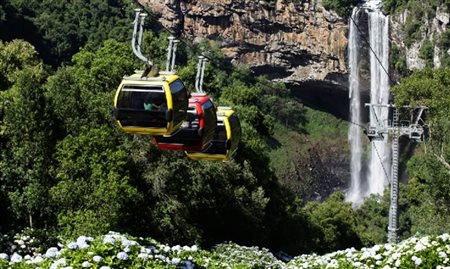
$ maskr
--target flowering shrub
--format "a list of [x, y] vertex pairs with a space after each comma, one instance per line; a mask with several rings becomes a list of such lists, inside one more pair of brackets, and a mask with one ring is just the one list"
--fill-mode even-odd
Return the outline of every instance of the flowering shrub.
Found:
[[450, 234], [444, 234], [439, 236], [427, 236], [419, 238], [413, 237], [395, 245], [391, 244], [379, 245], [369, 248], [362, 248], [359, 252], [353, 248], [335, 252], [323, 256], [311, 255], [302, 255], [295, 258], [288, 263], [288, 268], [296, 268], [300, 269], [307, 268], [380, 268], [384, 269], [403, 268], [443, 268], [450, 269], [450, 262], [448, 256], [450, 256]]
[[0, 268], [24, 269], [33, 268], [67, 269], [86, 268], [101, 269], [134, 268], [178, 268], [182, 269], [205, 268], [279, 268], [293, 269], [314, 268], [380, 268], [384, 269], [403, 268], [429, 268], [450, 269], [450, 235], [446, 234], [436, 236], [414, 237], [395, 245], [391, 244], [379, 245], [359, 250], [352, 248], [320, 256], [315, 254], [298, 256], [286, 263], [277, 259], [269, 250], [255, 247], [244, 247], [232, 243], [220, 244], [211, 252], [199, 249], [195, 246], [170, 246], [148, 239], [127, 237], [118, 233], [111, 232], [106, 235], [96, 238], [81, 236], [75, 241], [67, 242], [56, 247], [51, 247], [44, 252], [22, 255], [17, 252], [10, 254], [0, 253]]
[[[7, 255], [4, 253], [16, 253], [22, 257], [31, 256], [35, 255], [39, 250], [37, 246], [39, 244], [35, 238], [29, 235], [32, 233], [32, 230], [24, 230], [23, 232], [14, 236], [9, 235], [5, 234], [0, 234], [0, 253]], [[14, 258], [18, 258], [17, 254]], [[0, 255], [0, 259], [3, 257]]]

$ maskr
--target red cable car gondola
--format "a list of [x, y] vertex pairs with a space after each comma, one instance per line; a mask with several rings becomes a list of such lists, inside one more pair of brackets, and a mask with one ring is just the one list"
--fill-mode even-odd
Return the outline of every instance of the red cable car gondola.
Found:
[[186, 119], [178, 130], [173, 135], [155, 136], [154, 135], [153, 140], [160, 150], [194, 151], [201, 151], [207, 148], [210, 144], [215, 134], [216, 124], [217, 118], [216, 113], [216, 109], [210, 98], [205, 93], [193, 93], [189, 101], [189, 106]]

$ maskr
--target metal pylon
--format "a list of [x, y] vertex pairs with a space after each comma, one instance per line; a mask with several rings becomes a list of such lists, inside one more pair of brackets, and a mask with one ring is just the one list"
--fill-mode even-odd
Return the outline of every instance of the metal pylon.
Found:
[[399, 188], [398, 179], [399, 151], [399, 140], [400, 132], [398, 124], [399, 122], [399, 111], [395, 108], [393, 109], [392, 134], [392, 165], [391, 174], [390, 203], [389, 215], [388, 234], [388, 243], [397, 243], [398, 239], [397, 231], [398, 229], [398, 186]]
[[[374, 139], [382, 138], [386, 135], [390, 135], [392, 139], [392, 164], [390, 184], [390, 204], [389, 213], [388, 236], [388, 243], [398, 243], [398, 209], [399, 187], [398, 177], [399, 167], [399, 138], [402, 136], [407, 136], [412, 140], [416, 142], [421, 142], [424, 134], [424, 128], [419, 124], [424, 121], [422, 119], [423, 114], [427, 107], [419, 106], [412, 108], [409, 106], [402, 106], [401, 109], [408, 109], [416, 113], [412, 113], [412, 117], [406, 126], [399, 126], [400, 118], [400, 113], [399, 108], [392, 104], [365, 104], [375, 115], [376, 123], [368, 127], [366, 133], [371, 140]], [[380, 121], [377, 112], [376, 107], [384, 107], [393, 109], [392, 118], [392, 124], [389, 124], [389, 121]]]

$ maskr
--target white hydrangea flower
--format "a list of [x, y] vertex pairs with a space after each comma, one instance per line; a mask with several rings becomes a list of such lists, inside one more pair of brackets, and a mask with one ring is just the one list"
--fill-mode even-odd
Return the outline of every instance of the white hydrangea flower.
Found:
[[2, 259], [9, 260], [9, 256], [5, 253], [0, 253], [0, 259]]
[[163, 250], [164, 252], [168, 252], [172, 249], [168, 246], [164, 246]]
[[417, 258], [415, 261], [415, 265], [418, 266], [422, 264], [422, 259], [421, 258]]
[[175, 245], [177, 246], [174, 246], [170, 249], [175, 252], [180, 252], [181, 250], [181, 246], [179, 245]]
[[78, 248], [78, 244], [75, 242], [72, 242], [68, 243], [67, 247], [72, 250], [76, 250]]
[[97, 255], [93, 257], [93, 261], [97, 263], [101, 262], [101, 261], [104, 259], [100, 256]]
[[91, 263], [89, 261], [85, 261], [82, 263], [82, 267], [85, 268], [87, 268], [91, 267]]
[[57, 268], [66, 266], [66, 260], [64, 258], [60, 258], [62, 259], [57, 260], [54, 262], [53, 263], [50, 267], [50, 269], [59, 269]]
[[115, 243], [115, 238], [113, 236], [109, 235], [105, 235], [103, 239], [103, 244], [110, 244], [114, 245]]
[[84, 249], [89, 248], [89, 244], [86, 242], [82, 244], [79, 244], [79, 248], [82, 249]]
[[445, 252], [441, 251], [438, 253], [438, 254], [440, 258], [445, 258], [443, 259], [447, 258], [447, 254]]
[[185, 264], [186, 269], [193, 269], [192, 263], [190, 261], [186, 261]]
[[100, 269], [112, 269], [108, 266], [101, 266]]
[[191, 251], [195, 251], [194, 252], [198, 250], [198, 247], [195, 245], [194, 245], [191, 247]]
[[393, 250], [392, 249], [392, 245], [390, 244], [385, 244], [384, 246], [387, 251]]
[[338, 268], [339, 265], [337, 260], [333, 259], [329, 260], [331, 261], [326, 265], [326, 268]]
[[450, 234], [446, 233], [443, 234], [437, 237], [443, 240], [445, 243], [445, 241], [449, 241], [450, 237]]
[[395, 260], [399, 259], [401, 256], [401, 254], [397, 252], [396, 252], [392, 254], [392, 258]]
[[363, 260], [364, 260], [372, 256], [371, 254], [372, 253], [368, 251], [364, 251], [361, 256], [360, 259]]
[[165, 258], [167, 258], [163, 255], [159, 254], [154, 257], [161, 260], [164, 261], [165, 261]]
[[132, 243], [131, 241], [124, 237], [123, 237], [121, 241], [121, 245], [124, 247], [129, 247]]
[[175, 265], [178, 265], [180, 263], [181, 259], [179, 258], [175, 258], [177, 257], [173, 258], [172, 257], [171, 263]]
[[45, 256], [47, 258], [53, 258], [59, 256], [60, 254], [57, 248], [56, 247], [52, 247], [50, 248], [46, 251]]
[[117, 258], [121, 260], [127, 260], [128, 258], [128, 254], [124, 252], [120, 252], [117, 254]]
[[138, 258], [145, 260], [147, 260], [149, 257], [150, 256], [146, 253], [140, 253], [139, 255], [138, 253]]
[[420, 241], [414, 248], [414, 251], [417, 252], [418, 252], [427, 248], [427, 247], [426, 245], [421, 243]]
[[11, 257], [11, 258], [10, 262], [13, 263], [18, 263], [22, 261], [23, 259], [24, 258], [20, 255], [16, 253], [12, 253], [14, 254]]
[[31, 262], [34, 263], [40, 263], [44, 261], [44, 260], [41, 256], [37, 256], [33, 258], [32, 258]]

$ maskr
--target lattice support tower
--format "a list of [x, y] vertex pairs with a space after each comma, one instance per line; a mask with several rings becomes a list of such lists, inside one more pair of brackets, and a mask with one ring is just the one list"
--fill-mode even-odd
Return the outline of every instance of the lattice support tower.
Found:
[[[412, 111], [410, 120], [404, 121], [400, 126], [400, 111], [392, 104], [365, 104], [374, 114], [376, 122], [371, 122], [367, 132], [366, 132], [370, 140], [375, 139], [383, 139], [384, 135], [390, 135], [392, 139], [392, 164], [390, 184], [390, 206], [389, 213], [388, 236], [388, 243], [398, 243], [398, 209], [399, 187], [398, 177], [399, 163], [399, 138], [406, 135], [412, 140], [419, 142], [423, 142], [424, 130], [421, 124], [423, 121], [422, 116], [427, 107], [420, 106], [413, 108], [409, 106], [400, 107]], [[380, 117], [377, 113], [376, 107], [384, 107], [392, 110], [392, 121], [382, 121]], [[418, 113], [414, 113], [415, 110]]]

